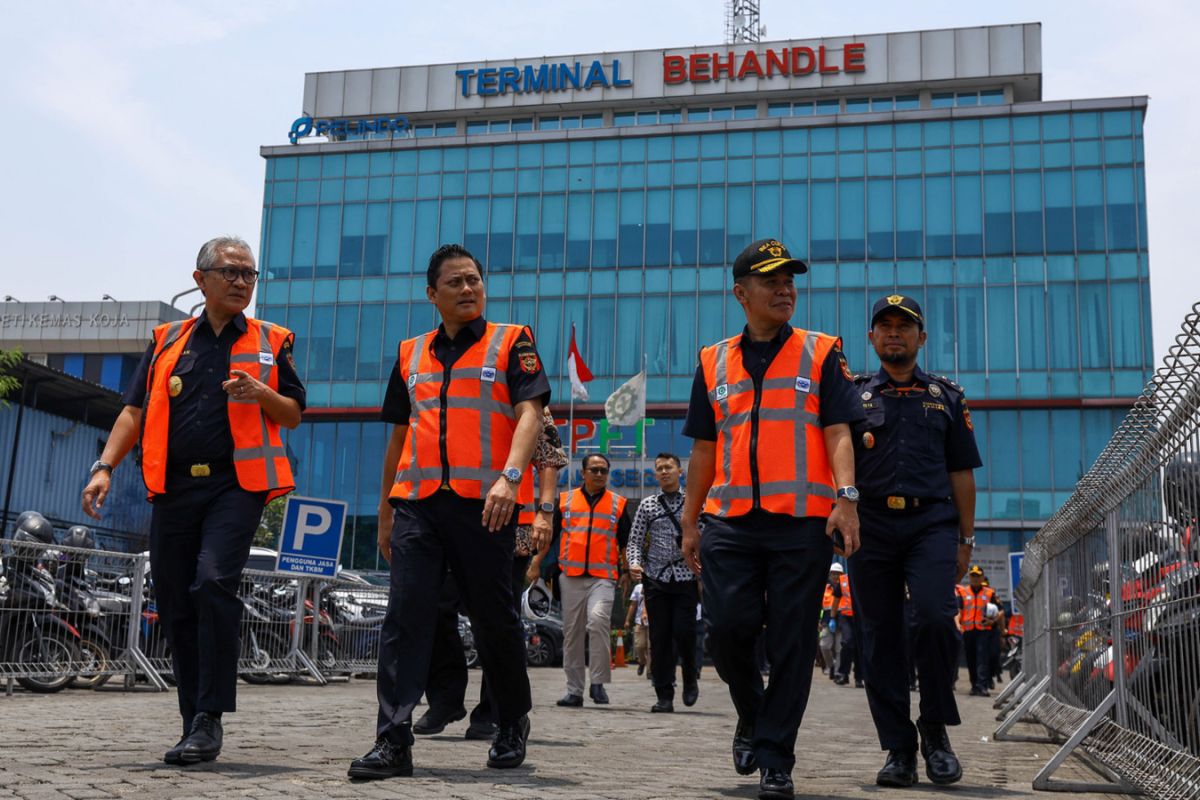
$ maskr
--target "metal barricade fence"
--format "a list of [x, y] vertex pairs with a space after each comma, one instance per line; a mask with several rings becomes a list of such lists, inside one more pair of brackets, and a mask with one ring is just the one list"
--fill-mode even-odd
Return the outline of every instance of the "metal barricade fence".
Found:
[[[1200, 798], [1200, 417], [1200, 302], [1192, 308], [1164, 362], [1071, 497], [1028, 544], [1016, 597], [1026, 618], [1022, 673], [994, 702], [1000, 712], [996, 740], [1034, 740], [1062, 744], [1033, 782], [1037, 790], [1140, 792], [1156, 798]], [[1068, 782], [1053, 776], [1071, 754], [1077, 754], [1104, 779], [1099, 783]]]
[[389, 587], [346, 580], [313, 580], [303, 651], [324, 675], [373, 675], [377, 668], [381, 633], [388, 602]]

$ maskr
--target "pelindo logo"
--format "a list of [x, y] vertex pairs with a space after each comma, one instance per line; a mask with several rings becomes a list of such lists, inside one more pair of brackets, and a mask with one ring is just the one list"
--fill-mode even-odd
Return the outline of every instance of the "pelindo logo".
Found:
[[410, 126], [407, 117], [403, 116], [353, 120], [343, 119], [315, 119], [309, 116], [303, 116], [293, 121], [289, 135], [289, 141], [294, 145], [302, 138], [313, 135], [335, 138], [343, 138], [349, 135], [363, 135], [369, 133], [389, 133], [394, 135], [405, 136], [410, 132]]

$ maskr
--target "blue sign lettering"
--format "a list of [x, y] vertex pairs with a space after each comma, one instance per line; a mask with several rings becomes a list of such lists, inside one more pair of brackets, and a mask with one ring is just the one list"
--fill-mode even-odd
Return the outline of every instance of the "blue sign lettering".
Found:
[[407, 118], [403, 116], [353, 120], [345, 119], [316, 119], [307, 115], [299, 118], [294, 121], [289, 132], [289, 141], [296, 145], [300, 139], [313, 135], [330, 137], [336, 139], [368, 134], [390, 134], [396, 137], [405, 137], [410, 133], [411, 127]]
[[619, 59], [613, 59], [610, 71], [600, 60], [595, 60], [585, 68], [581, 62], [550, 64], [544, 64], [537, 67], [530, 65], [523, 68], [512, 67], [464, 69], [455, 72], [461, 95], [468, 98], [472, 93], [482, 96], [554, 92], [575, 89], [587, 90], [597, 86], [608, 88], [625, 88], [632, 85], [632, 78], [621, 78], [621, 63]]

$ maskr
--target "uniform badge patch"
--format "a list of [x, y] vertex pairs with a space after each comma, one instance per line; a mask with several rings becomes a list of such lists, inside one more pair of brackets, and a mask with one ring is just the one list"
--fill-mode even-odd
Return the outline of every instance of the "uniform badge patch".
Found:
[[494, 382], [496, 378], [496, 371], [494, 367], [482, 367], [480, 378], [482, 382]]
[[971, 417], [969, 408], [967, 406], [966, 400], [964, 399], [962, 404], [963, 418], [965, 424], [968, 429], [973, 432], [973, 423]]
[[799, 392], [809, 392], [811, 387], [811, 380], [803, 377], [797, 377], [795, 383], [795, 389]]
[[864, 391], [861, 395], [861, 399], [864, 401], [869, 401], [873, 396], [870, 391]]
[[182, 379], [177, 376], [170, 376], [168, 383], [168, 391], [170, 397], [178, 397], [182, 391], [183, 385]]
[[930, 395], [934, 397], [940, 397], [942, 394], [942, 388], [935, 383], [930, 383], [928, 389]]
[[863, 444], [866, 449], [872, 449], [875, 444], [875, 439], [872, 433], [868, 431], [863, 433], [862, 440]]
[[727, 397], [728, 393], [728, 388], [727, 384], [722, 384], [717, 386], [715, 390], [715, 394], [717, 399], [723, 399]]
[[259, 363], [263, 365], [272, 366], [275, 364], [274, 354], [268, 352], [259, 352]]
[[839, 360], [842, 373], [847, 380], [853, 382], [854, 377], [848, 366], [848, 364], [844, 356], [839, 352]]
[[417, 375], [414, 373], [409, 376], [407, 380], [407, 385], [409, 389], [412, 389], [415, 385], [417, 381]]
[[540, 360], [535, 352], [528, 352], [519, 354], [519, 361], [521, 370], [528, 374], [537, 374], [541, 369]]

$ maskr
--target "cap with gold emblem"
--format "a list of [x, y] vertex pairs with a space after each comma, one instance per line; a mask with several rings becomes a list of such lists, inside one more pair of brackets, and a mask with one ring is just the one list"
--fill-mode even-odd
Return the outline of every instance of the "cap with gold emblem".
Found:
[[872, 312], [871, 327], [885, 313], [894, 309], [910, 315], [923, 329], [924, 325], [924, 319], [922, 309], [914, 298], [898, 294], [894, 294], [878, 300], [874, 305]]
[[802, 274], [808, 271], [808, 267], [803, 261], [791, 257], [786, 247], [777, 239], [762, 239], [752, 243], [739, 254], [733, 263], [732, 272], [735, 279], [751, 275], [765, 275], [784, 269], [793, 274]]

